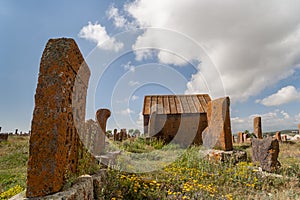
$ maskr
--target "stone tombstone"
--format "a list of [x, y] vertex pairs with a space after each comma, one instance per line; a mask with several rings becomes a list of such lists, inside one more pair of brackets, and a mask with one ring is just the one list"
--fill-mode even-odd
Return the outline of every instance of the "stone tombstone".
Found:
[[234, 135], [232, 135], [232, 143], [236, 143]]
[[283, 142], [287, 142], [287, 135], [284, 135], [281, 137], [282, 141]]
[[243, 134], [243, 140], [246, 144], [248, 138], [248, 134], [244, 133]]
[[18, 129], [15, 129], [15, 135], [18, 135]]
[[[300, 124], [298, 124], [298, 132], [300, 135]], [[1, 132], [1, 128], [0, 130]]]
[[7, 141], [8, 139], [8, 133], [1, 133], [0, 136], [0, 142]]
[[122, 141], [127, 139], [127, 132], [125, 128], [124, 128], [122, 129], [121, 130], [121, 139]]
[[280, 142], [282, 142], [281, 137], [281, 133], [279, 131], [275, 133], [275, 138]]
[[262, 139], [263, 138], [262, 135], [262, 130], [261, 117], [255, 117], [253, 121], [254, 123], [254, 133], [258, 139]]
[[81, 145], [78, 132], [84, 125], [86, 101], [86, 95], [90, 72], [78, 47], [73, 39], [60, 38], [58, 39], [50, 39], [46, 46], [41, 59], [38, 81], [35, 97], [35, 106], [32, 119], [27, 176], [27, 182], [26, 197], [40, 197], [60, 191], [63, 187], [66, 175], [77, 172], [79, 148]]
[[117, 129], [114, 129], [113, 134], [114, 141], [117, 141]]
[[238, 132], [238, 143], [240, 143], [240, 144], [244, 142], [244, 135], [243, 137], [244, 133], [242, 132]]
[[280, 163], [277, 159], [279, 154], [279, 143], [277, 139], [274, 139], [270, 137], [270, 138], [259, 139], [255, 138], [252, 139], [252, 160], [254, 164], [260, 163], [259, 164], [260, 166], [264, 171], [273, 172], [280, 167]]
[[2, 127], [0, 127], [0, 132], [1, 134]]
[[105, 140], [106, 134], [105, 136], [106, 130], [106, 124], [108, 119], [111, 115], [111, 111], [108, 109], [99, 109], [96, 113], [96, 115], [100, 130], [99, 130], [100, 132], [96, 135], [94, 151], [94, 155], [99, 155], [104, 152], [105, 144]]
[[232, 138], [230, 118], [230, 101], [229, 97], [223, 97], [225, 98], [221, 98], [208, 102], [207, 111], [208, 127], [204, 130], [203, 135], [203, 145], [208, 148], [210, 148], [228, 151], [233, 149]]

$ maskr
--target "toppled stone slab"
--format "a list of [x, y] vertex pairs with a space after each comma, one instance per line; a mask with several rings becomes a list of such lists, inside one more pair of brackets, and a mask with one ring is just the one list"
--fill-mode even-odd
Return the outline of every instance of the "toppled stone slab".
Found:
[[8, 139], [8, 133], [4, 133], [0, 134], [0, 142], [7, 141]]
[[264, 171], [273, 172], [280, 167], [280, 162], [276, 159], [278, 159], [279, 151], [279, 143], [277, 139], [274, 139], [270, 137], [270, 138], [261, 139], [253, 138], [252, 141], [252, 162], [255, 164], [259, 164], [260, 166]]
[[224, 97], [226, 98], [221, 98], [208, 102], [207, 111], [208, 126], [204, 131], [202, 135], [203, 135], [203, 145], [208, 148], [210, 148], [222, 150], [229, 151], [233, 149], [232, 138], [230, 118], [230, 112], [229, 108], [230, 104], [230, 100], [229, 97]]
[[50, 39], [47, 44], [41, 59], [38, 83], [35, 96], [35, 105], [32, 122], [27, 173], [27, 186], [26, 197], [40, 197], [60, 191], [64, 184], [64, 179], [67, 173], [76, 173], [78, 164], [78, 155], [82, 146], [78, 134], [84, 126], [86, 102], [86, 95], [90, 72], [78, 47], [73, 39], [62, 38], [58, 39]]
[[215, 150], [209, 149], [211, 150], [204, 150], [200, 151], [201, 156], [211, 161], [222, 162], [231, 162], [235, 164], [239, 162], [247, 161], [247, 154], [245, 151], [239, 150], [225, 151], [219, 150]]

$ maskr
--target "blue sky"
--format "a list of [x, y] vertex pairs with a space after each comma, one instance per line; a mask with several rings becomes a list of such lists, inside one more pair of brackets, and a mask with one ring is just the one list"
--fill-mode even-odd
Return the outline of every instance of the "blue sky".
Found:
[[233, 133], [247, 129], [252, 130], [252, 120], [254, 115], [261, 115], [264, 131], [296, 128], [300, 120], [300, 111], [299, 107], [300, 97], [300, 6], [298, 1], [244, 1], [232, 0], [223, 5], [218, 1], [199, 0], [177, 1], [142, 0], [122, 2], [116, 1], [34, 1], [0, 0], [0, 58], [1, 62], [0, 85], [0, 124], [3, 133], [17, 129], [27, 132], [30, 128], [34, 103], [34, 98], [41, 55], [49, 38], [70, 37], [75, 39], [92, 72], [88, 94], [87, 118], [93, 118], [96, 109], [103, 107], [110, 108], [114, 112], [108, 122], [108, 128], [141, 128], [141, 113], [144, 94], [173, 94], [208, 93], [214, 98], [230, 95], [231, 101], [231, 113]]

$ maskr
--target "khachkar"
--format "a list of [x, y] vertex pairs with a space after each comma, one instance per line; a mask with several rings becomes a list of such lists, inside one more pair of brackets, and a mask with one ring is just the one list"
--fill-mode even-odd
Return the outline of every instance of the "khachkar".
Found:
[[253, 121], [254, 121], [254, 133], [258, 139], [262, 139], [263, 138], [262, 135], [262, 128], [261, 121], [261, 117], [255, 117]]
[[233, 149], [232, 138], [230, 118], [230, 101], [229, 97], [224, 97], [226, 98], [221, 98], [208, 102], [207, 111], [207, 113], [208, 127], [204, 130], [203, 135], [203, 144], [205, 147], [222, 150], [227, 151], [229, 151]]
[[58, 39], [50, 39], [46, 46], [41, 59], [38, 83], [35, 96], [35, 105], [32, 122], [32, 130], [30, 140], [30, 147], [27, 176], [27, 184], [26, 197], [38, 197], [43, 196], [60, 191], [62, 189], [67, 173], [76, 173], [77, 169], [78, 161], [79, 148], [82, 148], [78, 132], [84, 127], [87, 88], [90, 75], [90, 71], [77, 45], [73, 39], [62, 38]]

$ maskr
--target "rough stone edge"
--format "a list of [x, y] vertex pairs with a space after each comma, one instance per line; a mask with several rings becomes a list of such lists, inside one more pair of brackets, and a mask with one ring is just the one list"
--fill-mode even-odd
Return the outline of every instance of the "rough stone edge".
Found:
[[101, 169], [98, 173], [90, 176], [91, 175], [86, 175], [80, 176], [74, 184], [69, 188], [64, 191], [59, 192], [54, 194], [43, 197], [27, 198], [25, 197], [26, 193], [26, 190], [25, 190], [18, 194], [10, 198], [9, 200], [39, 200], [37, 199], [46, 200], [73, 200], [92, 199], [90, 200], [97, 199], [105, 199], [98, 196], [96, 198], [96, 195], [100, 195], [99, 192], [101, 192], [102, 187], [100, 186], [103, 185], [107, 179], [107, 170], [105, 169]]

